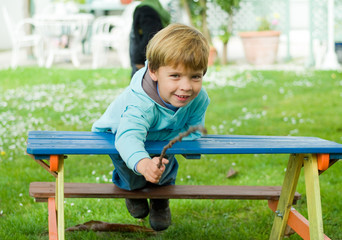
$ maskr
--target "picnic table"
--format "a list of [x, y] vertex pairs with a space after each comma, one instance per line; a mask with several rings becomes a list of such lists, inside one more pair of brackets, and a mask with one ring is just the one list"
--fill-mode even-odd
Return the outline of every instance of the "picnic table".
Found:
[[[201, 154], [290, 154], [282, 187], [272, 186], [172, 186], [161, 187], [157, 190], [150, 188], [133, 191], [125, 191], [112, 184], [80, 183], [64, 183], [64, 161], [68, 155], [94, 155], [119, 154], [114, 146], [114, 135], [109, 133], [62, 131], [31, 131], [28, 136], [27, 145], [27, 153], [56, 178], [56, 183], [33, 182], [30, 186], [30, 194], [38, 201], [48, 201], [49, 213], [49, 239], [64, 239], [64, 197], [133, 198], [171, 198], [204, 199], [260, 199], [268, 200], [269, 207], [275, 212], [273, 225], [270, 235], [270, 239], [283, 239], [285, 229], [288, 225], [304, 239], [329, 239], [323, 232], [322, 208], [321, 203], [319, 180], [319, 174], [325, 171], [338, 160], [342, 158], [342, 144], [314, 137], [276, 136], [211, 135], [207, 135], [193, 141], [184, 141], [175, 143], [172, 148], [168, 149], [166, 154], [181, 154], [188, 158], [199, 158]], [[296, 211], [292, 206], [301, 196], [296, 191], [299, 174], [304, 165], [307, 205], [309, 221]], [[161, 141], [149, 141], [144, 144], [146, 149], [150, 154], [160, 154], [167, 142]]]

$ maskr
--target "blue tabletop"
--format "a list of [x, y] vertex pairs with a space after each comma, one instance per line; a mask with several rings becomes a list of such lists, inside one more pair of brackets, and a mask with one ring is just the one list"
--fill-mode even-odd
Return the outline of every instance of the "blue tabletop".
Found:
[[[342, 152], [342, 145], [334, 142], [314, 137], [276, 136], [259, 136], [237, 135], [207, 135], [199, 139], [192, 141], [184, 141], [175, 143], [172, 148], [167, 150], [167, 154], [263, 154], [307, 153], [329, 153], [337, 159], [341, 158]], [[37, 156], [41, 155], [74, 154], [119, 154], [114, 146], [114, 135], [110, 133], [71, 131], [30, 131], [28, 136], [27, 145], [27, 153], [32, 154]], [[160, 154], [162, 149], [169, 142], [156, 142], [152, 141], [144, 143], [146, 150], [151, 154]]]

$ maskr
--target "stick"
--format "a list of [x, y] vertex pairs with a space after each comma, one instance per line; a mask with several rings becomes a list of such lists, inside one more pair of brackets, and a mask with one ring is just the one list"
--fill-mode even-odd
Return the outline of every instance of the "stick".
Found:
[[164, 147], [159, 158], [159, 162], [157, 166], [159, 169], [162, 165], [162, 159], [164, 158], [166, 150], [172, 147], [174, 143], [178, 142], [177, 141], [181, 142], [182, 138], [186, 137], [187, 136], [196, 131], [200, 131], [204, 134], [207, 134], [207, 130], [202, 126], [198, 125], [200, 126], [193, 126], [191, 127], [185, 132], [180, 133], [178, 136], [173, 139], [166, 145]]

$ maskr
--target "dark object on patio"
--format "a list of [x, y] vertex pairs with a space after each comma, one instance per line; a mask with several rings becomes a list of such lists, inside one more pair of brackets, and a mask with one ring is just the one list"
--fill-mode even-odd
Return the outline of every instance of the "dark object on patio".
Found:
[[335, 42], [335, 50], [338, 60], [339, 63], [342, 64], [342, 42]]

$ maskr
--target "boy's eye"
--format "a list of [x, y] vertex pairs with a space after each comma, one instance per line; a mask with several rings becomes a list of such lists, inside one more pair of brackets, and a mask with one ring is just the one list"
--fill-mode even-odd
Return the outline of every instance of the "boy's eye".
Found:
[[196, 75], [192, 76], [192, 79], [197, 80], [201, 80], [202, 78], [202, 76], [200, 75]]
[[177, 78], [181, 75], [175, 74], [171, 74], [170, 76], [174, 78]]

